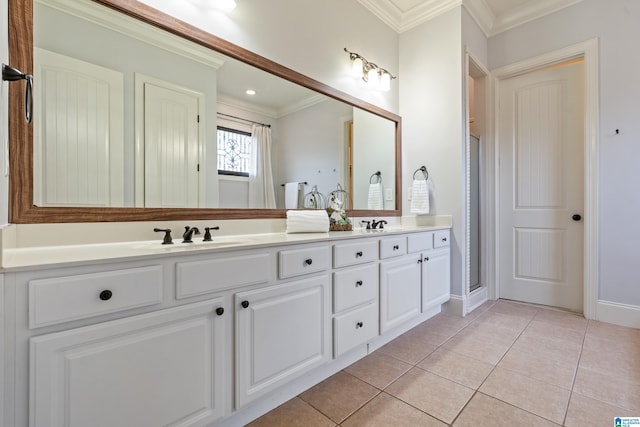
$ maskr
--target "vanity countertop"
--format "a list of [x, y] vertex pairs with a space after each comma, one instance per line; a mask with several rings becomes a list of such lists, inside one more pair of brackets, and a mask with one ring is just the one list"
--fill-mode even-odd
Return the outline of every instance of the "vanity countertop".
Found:
[[287, 244], [298, 244], [342, 240], [369, 237], [381, 237], [399, 234], [449, 229], [449, 226], [404, 226], [378, 230], [359, 229], [352, 231], [342, 231], [323, 233], [295, 233], [291, 234], [282, 232], [257, 234], [242, 234], [214, 237], [213, 242], [203, 242], [199, 236], [192, 244], [182, 243], [180, 238], [174, 238], [174, 245], [162, 245], [161, 239], [150, 241], [135, 241], [111, 243], [68, 245], [13, 248], [5, 248], [2, 255], [2, 272], [19, 271], [55, 267], [66, 267], [98, 262], [139, 260], [148, 257], [164, 257], [194, 253], [202, 254], [228, 251], [230, 249], [250, 249]]

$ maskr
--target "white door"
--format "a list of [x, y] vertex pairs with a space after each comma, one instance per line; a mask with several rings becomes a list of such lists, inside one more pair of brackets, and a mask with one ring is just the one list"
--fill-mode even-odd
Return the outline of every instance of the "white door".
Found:
[[144, 83], [144, 90], [144, 207], [177, 208], [198, 207], [199, 183], [199, 99], [197, 95], [187, 90], [166, 87], [151, 83]]
[[499, 214], [499, 297], [565, 308], [581, 312], [583, 301], [583, 221], [576, 216], [583, 214], [584, 168], [584, 102], [583, 61], [548, 68], [500, 81], [498, 122], [500, 207]]

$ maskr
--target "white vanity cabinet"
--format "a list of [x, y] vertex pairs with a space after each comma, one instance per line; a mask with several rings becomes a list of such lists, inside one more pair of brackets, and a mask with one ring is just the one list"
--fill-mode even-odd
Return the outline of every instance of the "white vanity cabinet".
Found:
[[236, 407], [240, 408], [251, 401], [300, 376], [311, 369], [328, 361], [331, 356], [331, 332], [330, 291], [329, 274], [320, 275], [283, 284], [237, 293], [234, 300], [236, 317]]
[[381, 262], [380, 267], [380, 332], [383, 333], [410, 320], [420, 314], [421, 310], [421, 259], [419, 254], [412, 254], [395, 259]]
[[423, 312], [447, 302], [450, 298], [450, 237], [449, 230], [441, 230], [436, 232], [416, 233], [408, 236], [408, 248], [410, 253], [416, 253], [420, 256], [421, 272], [421, 283], [422, 295], [421, 310]]
[[224, 389], [225, 359], [225, 323], [229, 315], [224, 311], [222, 298], [206, 301], [30, 338], [30, 427], [77, 426], [107, 427], [120, 426], [205, 426], [224, 415], [227, 393]]

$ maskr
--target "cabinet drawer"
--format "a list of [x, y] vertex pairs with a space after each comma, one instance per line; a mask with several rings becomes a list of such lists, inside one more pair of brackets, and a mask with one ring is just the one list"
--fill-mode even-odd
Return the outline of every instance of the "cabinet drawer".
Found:
[[417, 233], [409, 234], [407, 238], [408, 240], [408, 253], [414, 253], [423, 251], [433, 249], [433, 232], [423, 232], [421, 233]]
[[29, 283], [29, 327], [33, 328], [96, 316], [154, 304], [161, 303], [163, 296], [162, 266], [150, 266], [148, 267], [109, 271], [91, 274], [32, 280]]
[[363, 307], [335, 317], [334, 320], [334, 357], [337, 357], [351, 349], [357, 346], [365, 343], [378, 336], [378, 304], [370, 304]]
[[282, 251], [279, 252], [279, 277], [281, 279], [298, 276], [326, 270], [330, 265], [330, 249], [327, 245]]
[[378, 243], [374, 240], [370, 240], [353, 243], [343, 243], [334, 245], [333, 250], [333, 266], [336, 268], [364, 263], [374, 261], [378, 259]]
[[441, 230], [443, 231], [438, 231], [433, 233], [433, 247], [436, 248], [445, 247], [449, 247], [450, 245], [450, 240], [449, 236], [450, 236], [449, 230]]
[[362, 267], [358, 267], [333, 273], [333, 302], [334, 314], [367, 302], [376, 300], [378, 295], [378, 268], [377, 264], [372, 264]]
[[403, 255], [407, 253], [407, 240], [406, 236], [397, 237], [387, 238], [380, 240], [380, 258], [383, 259]]
[[269, 282], [272, 263], [268, 252], [254, 254], [238, 254], [238, 256], [187, 262], [181, 262], [176, 264], [177, 282], [176, 296], [178, 299], [244, 286]]

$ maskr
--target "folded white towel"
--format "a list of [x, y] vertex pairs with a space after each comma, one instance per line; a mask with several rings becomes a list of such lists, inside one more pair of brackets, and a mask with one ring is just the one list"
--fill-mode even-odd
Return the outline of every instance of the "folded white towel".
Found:
[[369, 185], [368, 198], [368, 210], [384, 210], [383, 195], [383, 189], [381, 183], [373, 183]]
[[285, 209], [296, 209], [299, 207], [300, 195], [301, 191], [300, 190], [301, 184], [298, 182], [289, 182], [285, 184]]
[[287, 228], [286, 233], [301, 233], [324, 232], [329, 232], [329, 216], [325, 210], [301, 210], [297, 211], [293, 210], [289, 210], [287, 213]]
[[429, 214], [430, 209], [429, 202], [429, 193], [428, 184], [427, 180], [422, 179], [420, 180], [414, 180], [412, 188], [412, 198], [411, 203], [410, 212], [416, 214]]

